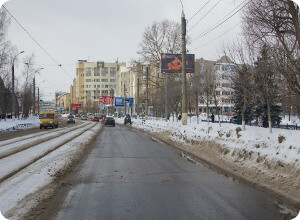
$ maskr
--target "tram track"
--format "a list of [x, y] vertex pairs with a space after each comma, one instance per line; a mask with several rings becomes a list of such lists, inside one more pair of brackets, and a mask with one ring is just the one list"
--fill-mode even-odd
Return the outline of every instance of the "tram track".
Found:
[[88, 130], [94, 127], [97, 123], [87, 123], [83, 126], [84, 125], [75, 126], [71, 128], [45, 134], [41, 135], [35, 138], [29, 137], [25, 137], [24, 141], [20, 140], [16, 142], [11, 143], [7, 145], [3, 145], [0, 148], [0, 168], [1, 166], [0, 175], [0, 183], [19, 172], [23, 169], [37, 161], [58, 148], [63, 145], [77, 137]]

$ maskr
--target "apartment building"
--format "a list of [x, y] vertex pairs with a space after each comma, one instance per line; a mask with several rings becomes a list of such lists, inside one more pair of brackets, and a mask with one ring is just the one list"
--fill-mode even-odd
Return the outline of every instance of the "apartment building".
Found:
[[113, 93], [115, 96], [115, 92], [117, 88], [117, 78], [118, 70], [123, 64], [102, 62], [102, 61], [93, 62], [89, 62], [86, 60], [80, 60], [77, 62], [76, 75], [76, 80], [75, 87], [77, 104], [81, 104], [82, 108], [81, 111], [91, 111], [96, 112], [102, 106], [99, 106], [99, 96], [111, 96]]
[[[236, 65], [232, 63], [228, 57], [223, 56], [220, 60], [216, 61], [210, 61], [202, 59], [196, 60], [195, 65], [195, 71], [201, 75], [201, 77], [204, 77], [205, 69], [207, 73], [210, 74], [210, 79], [213, 83], [215, 87], [217, 104], [221, 114], [222, 113], [225, 115], [231, 115], [232, 113], [233, 104], [232, 97], [233, 93], [232, 84], [232, 80], [236, 73]], [[200, 98], [199, 108], [199, 112], [206, 112], [206, 100], [203, 91]], [[216, 112], [216, 107], [211, 94], [209, 102], [209, 106], [210, 110]], [[200, 86], [203, 87], [205, 82], [201, 80]]]

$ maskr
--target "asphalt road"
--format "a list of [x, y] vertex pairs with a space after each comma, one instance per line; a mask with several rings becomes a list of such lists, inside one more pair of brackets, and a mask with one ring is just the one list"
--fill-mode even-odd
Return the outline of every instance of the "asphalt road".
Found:
[[129, 126], [119, 126], [114, 127], [105, 127], [95, 144], [96, 145], [83, 162], [78, 165], [71, 174], [64, 181], [65, 185], [51, 202], [41, 219], [143, 219], [276, 219], [283, 219], [273, 197], [268, 194], [243, 184], [210, 170], [204, 166], [190, 162], [180, 156], [180, 151], [155, 141], [151, 137], [130, 129]]

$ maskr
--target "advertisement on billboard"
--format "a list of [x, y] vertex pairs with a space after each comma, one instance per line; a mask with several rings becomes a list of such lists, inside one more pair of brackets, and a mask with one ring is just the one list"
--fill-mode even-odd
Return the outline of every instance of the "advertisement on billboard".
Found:
[[[124, 97], [115, 97], [115, 107], [124, 107]], [[126, 98], [126, 103], [128, 103], [127, 105], [129, 104], [130, 107], [133, 107], [134, 101], [134, 99], [132, 98]]]
[[57, 111], [65, 111], [65, 107], [63, 106], [58, 106], [57, 109]]
[[111, 100], [111, 96], [100, 96], [99, 99], [99, 104], [110, 105], [112, 104]]
[[76, 110], [81, 109], [81, 104], [71, 104], [71, 108], [72, 110]]
[[[161, 57], [161, 72], [168, 73], [181, 73], [182, 71], [182, 55], [180, 54], [162, 54]], [[186, 54], [186, 72], [188, 73], [192, 73], [194, 72], [195, 60], [195, 55], [193, 54]]]

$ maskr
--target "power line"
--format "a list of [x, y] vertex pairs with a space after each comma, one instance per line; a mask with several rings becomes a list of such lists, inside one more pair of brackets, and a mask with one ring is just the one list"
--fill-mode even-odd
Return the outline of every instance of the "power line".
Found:
[[[229, 15], [244, 3], [246, 0], [243, 2], [233, 10], [220, 20], [219, 23], [221, 20], [222, 22], [218, 24], [217, 22], [212, 28], [210, 28], [203, 32], [199, 35], [195, 37], [194, 41], [206, 35], [214, 30], [220, 26], [228, 20], [235, 15], [246, 6], [250, 3], [250, 1], [245, 4], [238, 10], [230, 16], [227, 18], [226, 17]], [[226, 18], [223, 22], [222, 20], [225, 18]]]
[[184, 11], [183, 3], [182, 0], [180, 0], [182, 8], [182, 11]]
[[190, 31], [202, 20], [219, 4], [221, 0], [219, 0], [206, 14], [199, 19], [197, 23], [192, 26], [189, 30]]
[[188, 21], [192, 20], [203, 8], [212, 0], [208, 0], [195, 14], [189, 19], [188, 20]]
[[216, 38], [210, 41], [209, 42], [198, 47], [193, 49], [190, 50], [193, 51], [194, 51], [198, 49], [208, 45], [218, 39], [226, 34], [230, 31], [237, 27], [239, 25], [240, 25], [241, 22], [239, 22], [239, 23], [235, 25], [231, 28], [226, 31], [222, 34], [220, 35]]
[[17, 23], [28, 35], [41, 49], [45, 52], [48, 56], [49, 57], [62, 69], [64, 73], [72, 79], [74, 79], [63, 69], [62, 64], [60, 64], [45, 50], [33, 37], [21, 24], [9, 11], [3, 4], [2, 6], [10, 15]]

